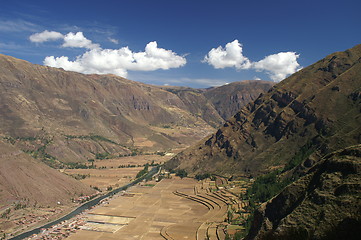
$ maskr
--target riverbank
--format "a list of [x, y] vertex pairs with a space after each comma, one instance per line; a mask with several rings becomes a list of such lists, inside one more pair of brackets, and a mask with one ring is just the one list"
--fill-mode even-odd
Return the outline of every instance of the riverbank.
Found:
[[143, 179], [148, 178], [155, 174], [157, 171], [158, 173], [158, 167], [154, 167], [145, 175], [137, 179], [132, 182], [127, 184], [99, 197], [85, 203], [81, 205], [68, 214], [56, 220], [34, 229], [23, 233], [14, 237], [8, 239], [11, 240], [19, 240], [27, 238], [35, 234], [37, 234], [46, 229], [70, 219], [81, 213], [86, 210], [91, 208], [106, 198], [112, 196], [121, 191], [123, 191], [132, 186], [142, 181]]

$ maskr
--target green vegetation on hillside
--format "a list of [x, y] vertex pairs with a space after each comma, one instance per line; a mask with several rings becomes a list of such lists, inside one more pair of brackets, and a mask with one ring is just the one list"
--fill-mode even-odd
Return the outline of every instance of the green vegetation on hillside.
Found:
[[177, 170], [175, 175], [180, 177], [181, 178], [187, 177], [188, 173], [187, 174], [186, 170], [182, 169], [179, 169]]
[[209, 178], [211, 178], [212, 175], [209, 173], [205, 173], [203, 174], [196, 174], [195, 177], [197, 180], [201, 180]]
[[254, 218], [254, 213], [256, 209], [260, 204], [265, 202], [276, 196], [278, 194], [288, 185], [297, 180], [299, 176], [295, 174], [287, 177], [283, 175], [284, 173], [294, 169], [304, 162], [315, 150], [314, 143], [310, 141], [302, 147], [300, 149], [290, 160], [283, 169], [279, 169], [266, 174], [260, 175], [254, 182], [251, 187], [247, 189], [246, 196], [240, 196], [249, 201], [248, 209], [251, 214], [245, 222], [245, 235], [247, 235], [250, 229], [252, 222]]
[[22, 151], [28, 154], [34, 158], [40, 160], [49, 166], [53, 168], [63, 168], [63, 163], [57, 160], [57, 158], [53, 156], [46, 152], [46, 150], [47, 146], [51, 144], [53, 140], [52, 138], [40, 137], [20, 137], [18, 136], [16, 137], [7, 136], [3, 138], [5, 140], [13, 145], [14, 145], [18, 142], [28, 142], [32, 143], [33, 149], [26, 149]]
[[114, 142], [114, 141], [99, 135], [77, 135], [79, 136], [71, 135], [65, 135], [67, 139], [89, 139], [95, 141], [102, 141], [111, 143], [117, 145], [121, 145], [118, 143]]
[[283, 170], [283, 172], [285, 172], [294, 168], [300, 164], [307, 158], [315, 151], [315, 147], [312, 141], [309, 141], [307, 144], [300, 148], [300, 150], [296, 153], [294, 157], [292, 157], [290, 161], [286, 164]]
[[280, 178], [279, 173], [280, 175], [281, 171], [277, 170], [270, 173], [259, 176], [252, 185], [247, 191], [247, 197], [250, 202], [251, 206], [256, 204], [258, 203], [262, 203], [268, 200], [273, 197], [277, 194], [286, 186], [292, 182], [289, 180]]

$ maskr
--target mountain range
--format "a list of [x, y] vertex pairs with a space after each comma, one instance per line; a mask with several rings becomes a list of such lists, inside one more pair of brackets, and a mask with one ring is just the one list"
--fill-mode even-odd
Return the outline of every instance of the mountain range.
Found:
[[[92, 193], [91, 189], [49, 167], [61, 168], [102, 156], [111, 157], [190, 147], [182, 151], [164, 165], [171, 170], [184, 170], [192, 176], [208, 173], [231, 177], [243, 177], [252, 178], [271, 173], [277, 173], [276, 181], [293, 180], [290, 184], [260, 206], [255, 213], [251, 229], [246, 239], [339, 239], [346, 236], [353, 240], [356, 236], [353, 232], [361, 226], [360, 172], [361, 114], [361, 44], [348, 50], [334, 53], [294, 74], [276, 85], [263, 81], [245, 81], [208, 89], [195, 89], [184, 87], [154, 86], [132, 81], [112, 75], [86, 75], [33, 64], [0, 54], [0, 178], [0, 198], [3, 204], [26, 198], [34, 202], [47, 202], [40, 197], [48, 191], [55, 195], [62, 195], [62, 201], [80, 193]], [[39, 196], [31, 194], [39, 188]]]
[[361, 44], [344, 52], [337, 52], [303, 69], [276, 85], [243, 108], [213, 134], [190, 148], [177, 155], [166, 164], [168, 168], [184, 169], [192, 174], [203, 173], [215, 173], [224, 175], [255, 176], [277, 169], [290, 168], [304, 161], [302, 166], [306, 168], [310, 167], [325, 155], [332, 152], [361, 142], [361, 111], [360, 107], [361, 95]]
[[[186, 147], [206, 136], [225, 121], [222, 112], [229, 114], [235, 113], [244, 105], [271, 87], [274, 83], [261, 81], [250, 81], [233, 83], [222, 87], [222, 92], [217, 92], [218, 88], [202, 89], [194, 89], [185, 87], [153, 86], [129, 80], [112, 75], [87, 75], [34, 64], [5, 55], [0, 55], [0, 158], [1, 162], [0, 173], [0, 203], [5, 205], [25, 198], [34, 203], [43, 204], [56, 203], [53, 198], [66, 202], [76, 195], [93, 193], [93, 190], [69, 177], [49, 167], [58, 168], [72, 167], [77, 164], [84, 164], [90, 159], [146, 153]], [[232, 102], [232, 109], [227, 109], [227, 105], [219, 106], [211, 100], [222, 98], [217, 95], [222, 95], [223, 101]]]
[[361, 194], [360, 173], [361, 153], [361, 44], [348, 50], [334, 53], [294, 74], [273, 87], [267, 92], [248, 104], [226, 122], [215, 133], [177, 155], [166, 163], [166, 167], [185, 171], [192, 175], [209, 173], [232, 177], [256, 178], [252, 186], [243, 197], [254, 204], [260, 204], [250, 216], [251, 227], [245, 239], [269, 240], [276, 239], [359, 239], [358, 230], [361, 226]]
[[[15, 145], [28, 151], [35, 151], [39, 146], [35, 141], [45, 142], [45, 152], [62, 162], [85, 161], [94, 158], [97, 153], [103, 154], [120, 155], [129, 154], [135, 151], [163, 151], [169, 149], [186, 147], [208, 135], [225, 120], [218, 112], [227, 112], [227, 116], [238, 111], [240, 107], [272, 86], [272, 82], [241, 82], [222, 87], [224, 93], [217, 92], [216, 88], [208, 89], [194, 89], [182, 87], [159, 87], [136, 82], [112, 75], [86, 75], [34, 64], [8, 56], [0, 55], [0, 119], [2, 123], [0, 127], [0, 134], [14, 140]], [[216, 99], [220, 93], [232, 103], [232, 111], [225, 106], [213, 105], [211, 98]], [[254, 88], [250, 93], [249, 87]], [[227, 92], [232, 93], [228, 97]]]

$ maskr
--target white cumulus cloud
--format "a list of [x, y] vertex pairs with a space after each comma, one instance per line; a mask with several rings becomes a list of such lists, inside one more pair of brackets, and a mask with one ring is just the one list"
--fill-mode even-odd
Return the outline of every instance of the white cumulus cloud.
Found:
[[62, 68], [69, 71], [73, 71], [80, 72], [84, 71], [84, 68], [78, 62], [74, 61], [69, 61], [68, 57], [64, 56], [54, 58], [56, 57], [53, 56], [49, 56], [44, 59], [44, 64], [48, 66], [60, 68]]
[[84, 36], [82, 32], [72, 33], [74, 32], [69, 32], [69, 33], [65, 35], [64, 40], [63, 47], [71, 47], [82, 48], [86, 48], [90, 49], [99, 48], [99, 44], [95, 44], [90, 40], [85, 37]]
[[52, 41], [65, 38], [64, 37], [64, 35], [58, 32], [45, 30], [45, 31], [38, 33], [32, 34], [29, 38], [29, 39], [31, 42], [40, 43], [48, 41]]
[[74, 61], [70, 61], [66, 56], [59, 57], [49, 56], [44, 59], [44, 65], [61, 68], [66, 70], [75, 71], [83, 73], [92, 73], [103, 74], [110, 73], [125, 77], [127, 76], [128, 70], [141, 71], [152, 71], [162, 69], [178, 68], [185, 65], [186, 61], [185, 57], [177, 55], [174, 51], [158, 48], [156, 41], [147, 44], [144, 52], [132, 52], [127, 46], [119, 49], [106, 49], [96, 48], [88, 50], [84, 54], [79, 56]]
[[77, 33], [70, 32], [64, 35], [60, 32], [52, 31], [45, 30], [45, 31], [33, 34], [29, 37], [30, 42], [40, 43], [50, 41], [54, 41], [60, 39], [64, 40], [63, 41], [62, 47], [81, 48], [85, 48], [89, 49], [100, 48], [99, 44], [92, 43], [92, 41], [88, 39], [84, 36], [83, 32], [75, 32]]
[[267, 56], [263, 59], [259, 61], [254, 63], [253, 66], [256, 70], [261, 71], [265, 71], [269, 75], [272, 80], [277, 82], [282, 80], [286, 78], [288, 75], [292, 74], [301, 69], [299, 64], [296, 59], [300, 56], [294, 52], [281, 52], [279, 53]]
[[175, 52], [161, 48], [158, 48], [156, 40], [147, 44], [144, 52], [133, 53], [134, 60], [129, 70], [147, 71], [151, 71], [155, 70], [160, 69], [166, 70], [172, 68], [177, 68], [185, 65], [186, 61], [185, 57], [177, 55]]
[[244, 56], [243, 55], [242, 50], [243, 52], [242, 46], [239, 42], [238, 40], [233, 40], [235, 41], [226, 44], [225, 48], [224, 49], [221, 45], [220, 47], [211, 49], [207, 55], [205, 57], [203, 61], [211, 65], [216, 69], [220, 69], [228, 67], [234, 67], [237, 69], [248, 69], [252, 66], [248, 58]]
[[297, 60], [300, 56], [294, 52], [282, 52], [275, 54], [270, 55], [259, 61], [255, 62], [250, 61], [247, 57], [243, 55], [243, 51], [242, 44], [237, 40], [232, 41], [234, 42], [227, 43], [225, 47], [220, 46], [217, 48], [212, 48], [209, 52], [204, 58], [203, 62], [205, 62], [217, 69], [229, 67], [233, 67], [238, 70], [249, 69], [253, 69], [257, 71], [263, 71], [267, 73], [273, 81], [277, 82], [283, 80], [289, 75], [294, 73], [301, 69], [301, 68]]

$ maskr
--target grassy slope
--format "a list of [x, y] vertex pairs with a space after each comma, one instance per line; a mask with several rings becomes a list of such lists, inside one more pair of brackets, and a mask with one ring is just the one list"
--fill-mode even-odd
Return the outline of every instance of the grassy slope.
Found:
[[49, 167], [43, 163], [36, 160], [19, 150], [10, 144], [0, 140], [0, 202], [1, 206], [7, 205], [21, 200], [32, 204], [36, 203], [40, 206], [53, 206], [60, 202], [63, 204], [71, 203], [71, 198], [78, 198], [81, 194], [88, 195], [95, 191], [84, 185], [80, 182], [56, 170]]

